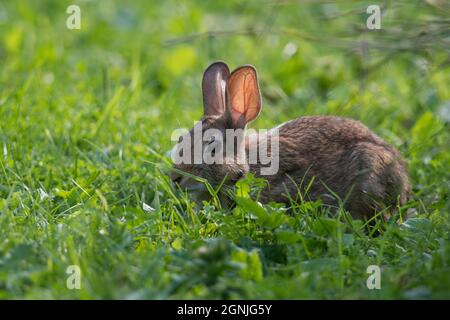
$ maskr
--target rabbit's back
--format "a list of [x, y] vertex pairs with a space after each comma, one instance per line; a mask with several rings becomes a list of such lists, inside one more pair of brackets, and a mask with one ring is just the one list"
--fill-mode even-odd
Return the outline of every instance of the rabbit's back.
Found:
[[[387, 206], [395, 207], [397, 203], [404, 204], [409, 196], [409, 184], [404, 162], [398, 151], [388, 144], [362, 124], [356, 120], [331, 116], [308, 116], [286, 122], [278, 127], [279, 145], [279, 172], [275, 175], [265, 176], [270, 185], [262, 192], [262, 201], [273, 201], [290, 202], [286, 194], [287, 189], [290, 197], [298, 200], [298, 193], [301, 192], [304, 198], [311, 200], [321, 199], [324, 203], [334, 206], [338, 205], [336, 195], [342, 200], [346, 199], [345, 206], [354, 217], [370, 217], [376, 210], [380, 210]], [[258, 174], [260, 165], [250, 165], [250, 170]], [[312, 182], [307, 192], [307, 186]]]

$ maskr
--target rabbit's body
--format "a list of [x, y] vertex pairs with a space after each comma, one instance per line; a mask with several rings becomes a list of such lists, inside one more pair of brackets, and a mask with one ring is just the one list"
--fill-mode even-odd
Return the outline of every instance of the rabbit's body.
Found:
[[[252, 66], [243, 66], [230, 73], [227, 65], [222, 62], [217, 62], [208, 67], [204, 74], [202, 83], [204, 107], [204, 115], [201, 121], [179, 141], [193, 141], [186, 150], [180, 147], [181, 143], [174, 149], [176, 154], [188, 150], [187, 163], [174, 163], [175, 171], [171, 173], [172, 181], [188, 191], [195, 191], [198, 199], [205, 199], [205, 191], [201, 183], [179, 172], [186, 172], [192, 175], [203, 177], [214, 187], [225, 189], [232, 186], [248, 172], [252, 172], [259, 176], [264, 162], [259, 152], [257, 157], [251, 150], [260, 149], [262, 139], [266, 139], [269, 153], [277, 154], [278, 170], [268, 175], [262, 175], [269, 183], [262, 191], [260, 200], [264, 202], [275, 201], [290, 204], [291, 200], [319, 200], [328, 205], [335, 207], [342, 203], [353, 216], [359, 218], [368, 218], [387, 207], [389, 212], [398, 205], [402, 205], [409, 199], [410, 187], [404, 161], [396, 150], [362, 124], [355, 120], [330, 116], [308, 116], [289, 121], [263, 134], [250, 134], [240, 139], [231, 138], [227, 141], [218, 142], [217, 136], [206, 138], [213, 128], [223, 139], [227, 131], [237, 132], [245, 130], [247, 124], [258, 116], [261, 108], [261, 100], [256, 71]], [[222, 163], [196, 163], [192, 160], [196, 150], [208, 154], [216, 151], [217, 146], [221, 150], [232, 151], [219, 154]], [[272, 149], [271, 137], [278, 136], [278, 149]], [[194, 134], [198, 130], [202, 133], [200, 138]], [[249, 161], [252, 156], [256, 161]]]
[[[339, 203], [336, 195], [343, 201], [346, 208], [355, 217], [370, 217], [376, 210], [380, 210], [387, 206], [394, 207], [398, 204], [404, 204], [409, 197], [410, 189], [404, 163], [399, 153], [361, 123], [352, 119], [329, 116], [306, 116], [285, 123], [277, 127], [279, 142], [279, 170], [277, 175], [262, 176], [267, 179], [268, 185], [261, 194], [261, 201], [266, 202], [272, 201], [290, 203], [290, 198], [298, 202], [300, 195], [307, 200], [321, 200], [326, 204], [336, 207]], [[260, 171], [261, 164], [250, 164], [249, 170], [257, 175]], [[256, 137], [249, 136], [246, 146], [247, 151], [251, 143], [258, 143]]]

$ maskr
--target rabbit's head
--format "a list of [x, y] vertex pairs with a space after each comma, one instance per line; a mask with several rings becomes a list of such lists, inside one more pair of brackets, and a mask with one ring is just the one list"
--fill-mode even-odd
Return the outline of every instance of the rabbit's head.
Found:
[[222, 62], [216, 62], [209, 66], [204, 73], [202, 83], [204, 111], [202, 119], [188, 132], [182, 135], [172, 152], [172, 158], [177, 157], [171, 173], [171, 180], [182, 188], [191, 191], [205, 191], [204, 185], [192, 176], [204, 178], [215, 188], [221, 185], [229, 186], [234, 184], [247, 173], [249, 169], [245, 152], [245, 131], [246, 124], [253, 120], [258, 116], [261, 106], [261, 99], [255, 67], [249, 66], [242, 66], [230, 73], [228, 66]]

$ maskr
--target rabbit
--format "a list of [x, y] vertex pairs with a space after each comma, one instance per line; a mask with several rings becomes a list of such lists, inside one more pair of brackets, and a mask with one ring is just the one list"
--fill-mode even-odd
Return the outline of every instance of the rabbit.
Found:
[[[261, 162], [248, 163], [248, 151], [261, 141], [258, 134], [246, 135], [242, 141], [232, 141], [236, 151], [231, 154], [225, 153], [226, 161], [222, 164], [217, 163], [207, 164], [179, 163], [174, 165], [170, 177], [174, 184], [187, 191], [196, 193], [198, 201], [207, 199], [208, 195], [203, 184], [191, 176], [198, 176], [207, 180], [211, 186], [226, 189], [231, 187], [250, 172], [256, 176], [265, 178], [268, 184], [262, 189], [258, 200], [264, 203], [273, 201], [284, 203], [289, 206], [292, 199], [299, 200], [299, 192], [303, 195], [303, 199], [313, 201], [320, 200], [325, 205], [336, 208], [343, 203], [344, 207], [354, 218], [369, 219], [384, 208], [389, 212], [406, 203], [410, 199], [411, 189], [405, 163], [398, 151], [358, 121], [348, 118], [320, 115], [312, 115], [290, 120], [274, 128], [278, 139], [279, 167], [276, 174], [262, 176], [260, 170], [262, 166]], [[180, 142], [185, 138], [192, 138], [195, 127], [203, 133], [210, 129], [215, 129], [223, 133], [226, 129], [245, 130], [247, 124], [257, 118], [261, 109], [261, 97], [256, 69], [250, 65], [241, 66], [230, 73], [228, 66], [223, 62], [219, 61], [210, 65], [204, 73], [202, 82], [204, 114], [201, 120], [195, 125], [193, 129], [180, 138]], [[200, 141], [203, 151], [211, 145], [211, 141]], [[237, 161], [242, 154], [244, 161]], [[230, 142], [224, 141], [222, 147]]]

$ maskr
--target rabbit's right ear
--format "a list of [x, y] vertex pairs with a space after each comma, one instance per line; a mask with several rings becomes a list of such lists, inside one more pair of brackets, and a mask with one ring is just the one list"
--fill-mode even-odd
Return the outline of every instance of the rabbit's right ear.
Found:
[[231, 74], [228, 80], [227, 85], [226, 97], [228, 106], [228, 111], [234, 126], [237, 127], [244, 128], [247, 123], [255, 119], [259, 115], [261, 108], [261, 96], [259, 88], [256, 69], [250, 65], [245, 65], [234, 70]]
[[228, 66], [223, 62], [218, 61], [212, 64], [208, 67], [204, 73], [202, 83], [204, 111], [204, 116], [218, 116], [223, 114], [225, 110], [225, 95], [226, 85], [230, 72]]

